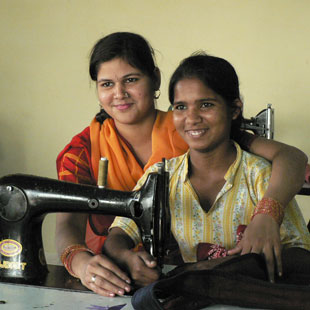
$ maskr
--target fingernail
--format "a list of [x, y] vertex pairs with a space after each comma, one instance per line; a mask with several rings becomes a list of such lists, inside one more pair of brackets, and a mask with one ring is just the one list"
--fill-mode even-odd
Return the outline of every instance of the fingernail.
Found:
[[125, 288], [126, 292], [130, 292], [131, 288], [127, 286]]
[[115, 297], [115, 294], [114, 293], [110, 293], [109, 296], [111, 297]]
[[124, 295], [124, 291], [123, 290], [119, 290], [118, 293], [120, 295]]
[[132, 282], [130, 280], [126, 280], [126, 283], [130, 284]]

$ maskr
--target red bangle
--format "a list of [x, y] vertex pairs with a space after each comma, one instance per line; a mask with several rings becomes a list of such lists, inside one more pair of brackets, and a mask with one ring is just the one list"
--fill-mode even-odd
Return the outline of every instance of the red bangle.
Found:
[[258, 202], [253, 214], [251, 220], [258, 214], [267, 214], [273, 217], [274, 220], [280, 225], [281, 225], [284, 217], [284, 209], [280, 202], [277, 201], [271, 198], [264, 198]]
[[72, 272], [71, 264], [74, 256], [79, 253], [82, 252], [88, 252], [92, 254], [94, 254], [94, 252], [92, 251], [84, 245], [82, 244], [76, 244], [68, 246], [62, 253], [61, 256], [61, 260], [68, 273], [74, 277], [78, 278], [78, 276], [74, 274], [73, 270]]

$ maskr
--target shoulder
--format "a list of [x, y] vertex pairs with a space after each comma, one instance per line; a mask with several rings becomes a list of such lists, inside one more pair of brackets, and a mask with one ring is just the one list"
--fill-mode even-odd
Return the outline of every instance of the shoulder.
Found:
[[88, 126], [81, 132], [73, 137], [70, 143], [73, 147], [85, 147], [90, 148], [90, 127]]
[[[173, 176], [177, 174], [179, 170], [183, 167], [184, 163], [187, 163], [186, 159], [187, 157], [187, 152], [186, 154], [166, 160], [165, 167], [167, 173], [168, 171], [169, 175], [169, 180], [171, 180]], [[144, 174], [139, 180], [136, 185], [134, 189], [135, 190], [139, 189], [144, 183], [146, 181], [147, 177], [150, 173], [154, 173], [158, 172], [159, 168], [158, 163], [155, 163], [146, 170]]]
[[186, 177], [188, 170], [188, 152], [185, 153], [179, 156], [166, 160], [165, 168], [167, 173], [169, 173], [169, 180], [171, 186], [171, 182], [176, 182], [176, 180], [183, 179]]
[[267, 167], [271, 166], [271, 163], [267, 160], [264, 158], [249, 152], [242, 150], [242, 160], [247, 163], [250, 163], [262, 166], [263, 167]]
[[166, 167], [167, 171], [172, 175], [176, 173], [181, 169], [187, 164], [188, 152], [187, 152], [184, 154], [167, 160]]
[[[165, 164], [165, 168], [168, 173], [169, 171], [170, 176], [177, 172], [177, 171], [183, 167], [183, 166], [187, 161], [187, 153], [186, 152], [185, 154], [175, 157], [166, 160]], [[146, 170], [146, 173], [157, 172], [158, 170], [158, 163], [155, 163]]]
[[233, 182], [238, 188], [238, 195], [241, 195], [241, 193], [249, 193], [254, 202], [262, 197], [268, 186], [271, 175], [271, 166], [269, 162], [263, 158], [253, 154], [247, 152], [240, 149], [240, 146], [238, 146], [240, 153], [239, 154], [239, 161], [233, 174]]
[[64, 154], [68, 152], [72, 152], [74, 149], [78, 149], [85, 148], [90, 152], [91, 148], [90, 135], [90, 127], [88, 126], [81, 132], [73, 137], [71, 140], [59, 154], [58, 157], [60, 157], [64, 155]]
[[257, 155], [250, 153], [246, 151], [242, 150], [241, 161], [241, 166], [244, 172], [245, 172], [253, 177], [258, 176], [264, 177], [268, 176], [271, 172], [271, 163], [265, 159]]
[[[67, 144], [63, 150], [59, 154], [56, 160], [57, 169], [59, 178], [63, 179], [68, 177], [69, 175], [73, 175], [76, 177], [79, 175], [82, 179], [84, 178], [88, 179], [87, 183], [89, 183], [89, 179], [93, 177], [92, 173], [91, 164], [91, 151], [90, 132], [90, 128], [86, 127], [83, 131], [73, 137], [69, 144]], [[86, 176], [82, 178], [81, 176]]]

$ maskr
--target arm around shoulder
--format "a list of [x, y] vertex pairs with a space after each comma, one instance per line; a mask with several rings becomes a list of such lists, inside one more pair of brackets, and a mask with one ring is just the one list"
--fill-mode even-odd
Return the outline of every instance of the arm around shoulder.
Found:
[[265, 193], [264, 197], [268, 198], [272, 198], [280, 202], [284, 207], [288, 204], [300, 190], [304, 183], [306, 166], [308, 159], [306, 155], [302, 151], [295, 147], [279, 142], [273, 140], [269, 140], [262, 137], [258, 137], [250, 144], [250, 152], [260, 156], [272, 162], [272, 171], [269, 185]]
[[241, 241], [234, 249], [230, 251], [230, 255], [239, 253], [244, 254], [252, 252], [257, 253], [263, 253], [265, 258], [270, 281], [274, 281], [274, 274], [276, 269], [280, 276], [282, 272], [281, 247], [280, 232], [279, 228], [282, 220], [282, 216], [284, 212], [283, 208], [287, 205], [300, 190], [304, 182], [306, 163], [307, 165], [307, 157], [303, 152], [296, 148], [273, 140], [268, 140], [261, 137], [257, 137], [252, 141], [249, 151], [264, 158], [272, 162], [272, 168], [271, 175], [268, 187], [264, 194], [263, 199], [259, 201], [254, 212], [254, 216], [249, 224]]

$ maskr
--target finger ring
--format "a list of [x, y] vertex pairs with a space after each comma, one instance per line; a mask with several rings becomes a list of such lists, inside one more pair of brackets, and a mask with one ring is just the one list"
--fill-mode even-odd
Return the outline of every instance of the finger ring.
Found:
[[95, 283], [96, 277], [96, 275], [93, 275], [91, 278], [91, 282], [94, 283]]

